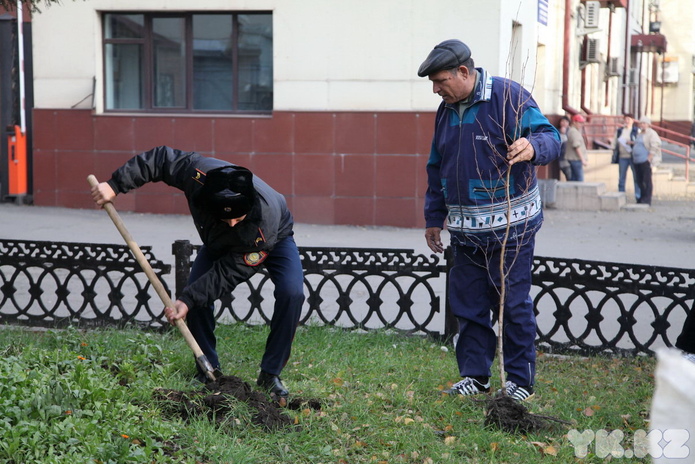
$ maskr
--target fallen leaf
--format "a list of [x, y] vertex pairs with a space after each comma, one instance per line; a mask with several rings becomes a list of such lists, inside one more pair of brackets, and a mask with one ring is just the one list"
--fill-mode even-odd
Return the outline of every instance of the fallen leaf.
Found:
[[449, 446], [450, 446], [454, 445], [456, 441], [456, 437], [452, 436], [448, 436], [444, 439], [444, 443]]
[[532, 445], [537, 448], [539, 452], [543, 455], [548, 455], [557, 456], [558, 451], [557, 450], [554, 446], [541, 442], [531, 442]]
[[583, 410], [583, 414], [588, 417], [590, 417], [594, 415], [594, 410], [590, 407], [588, 407]]

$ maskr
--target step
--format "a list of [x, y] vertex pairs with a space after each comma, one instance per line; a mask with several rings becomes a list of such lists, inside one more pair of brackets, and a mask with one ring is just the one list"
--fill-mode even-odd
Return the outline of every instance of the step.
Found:
[[601, 211], [620, 211], [627, 204], [626, 195], [624, 192], [608, 192], [599, 196], [600, 208]]
[[650, 205], [644, 204], [630, 203], [632, 204], [627, 204], [622, 207], [622, 211], [642, 212], [650, 209]]
[[555, 207], [559, 209], [578, 210], [592, 210], [597, 211], [601, 209], [601, 197], [606, 191], [606, 187], [605, 183], [599, 182], [579, 182], [570, 181], [566, 182], [561, 182], [556, 185], [555, 198]]

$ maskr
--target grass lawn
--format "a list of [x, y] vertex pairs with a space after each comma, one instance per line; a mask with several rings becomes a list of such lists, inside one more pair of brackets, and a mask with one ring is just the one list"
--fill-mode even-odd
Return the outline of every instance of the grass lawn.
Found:
[[[152, 398], [158, 387], [189, 392], [201, 390], [202, 384], [193, 381], [193, 355], [177, 331], [161, 334], [130, 330], [59, 331], [35, 332], [3, 326], [0, 335], [0, 463], [312, 463], [422, 463], [464, 463], [607, 462], [619, 458], [619, 462], [649, 462], [650, 457], [609, 456], [623, 447], [632, 453], [634, 435], [648, 430], [648, 416], [653, 388], [654, 358], [557, 357], [539, 354], [535, 397], [527, 405], [532, 413], [556, 417], [571, 423], [533, 435], [510, 434], [484, 426], [485, 407], [474, 399], [441, 395], [440, 390], [458, 380], [454, 353], [431, 339], [379, 332], [360, 334], [324, 327], [300, 327], [295, 340], [293, 355], [282, 376], [292, 395], [322, 400], [323, 408], [288, 410], [296, 426], [270, 432], [252, 423], [250, 408], [242, 402], [232, 403], [233, 420], [219, 424], [203, 416], [186, 422], [166, 412], [166, 405]], [[268, 328], [233, 325], [218, 327], [217, 336], [223, 372], [254, 384]], [[606, 449], [606, 440], [590, 440], [597, 434], [604, 436], [620, 430], [625, 438]], [[493, 388], [499, 388], [499, 381], [493, 366]]]

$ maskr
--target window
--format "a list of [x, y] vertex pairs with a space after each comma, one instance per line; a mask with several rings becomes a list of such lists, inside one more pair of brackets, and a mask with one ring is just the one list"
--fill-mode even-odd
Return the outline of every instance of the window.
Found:
[[107, 111], [181, 112], [266, 112], [272, 110], [273, 98], [272, 15], [268, 13], [243, 13], [164, 14], [160, 13], [104, 13], [104, 57], [105, 107]]

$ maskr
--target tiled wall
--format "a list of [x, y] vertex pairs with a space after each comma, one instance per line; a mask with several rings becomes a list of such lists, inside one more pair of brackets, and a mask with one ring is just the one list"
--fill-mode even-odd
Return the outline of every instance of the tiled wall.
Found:
[[[379, 225], [405, 227], [423, 227], [423, 198], [426, 187], [425, 166], [430, 147], [434, 113], [358, 112], [276, 112], [270, 117], [239, 117], [123, 116], [95, 115], [89, 110], [41, 110], [34, 110], [33, 196], [35, 205], [93, 209], [86, 177], [92, 173], [100, 180], [107, 180], [113, 170], [135, 154], [160, 145], [200, 152], [247, 167], [285, 196], [297, 222], [323, 224]], [[151, 184], [118, 197], [118, 211], [185, 214], [187, 210], [185, 199], [179, 191], [162, 184]]]

